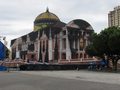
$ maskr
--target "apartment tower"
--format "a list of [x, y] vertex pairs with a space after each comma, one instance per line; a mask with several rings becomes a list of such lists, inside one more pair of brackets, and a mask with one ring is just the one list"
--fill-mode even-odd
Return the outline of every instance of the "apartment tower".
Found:
[[114, 8], [114, 10], [109, 12], [108, 15], [108, 25], [109, 27], [116, 26], [120, 26], [120, 6], [118, 6]]

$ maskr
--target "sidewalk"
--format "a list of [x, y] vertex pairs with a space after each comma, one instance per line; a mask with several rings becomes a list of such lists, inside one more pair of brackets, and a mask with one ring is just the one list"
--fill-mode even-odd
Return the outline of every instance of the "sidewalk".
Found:
[[119, 73], [115, 73], [103, 72], [97, 72], [85, 70], [81, 70], [77, 71], [73, 70], [75, 71], [20, 71], [20, 73], [28, 74], [29, 75], [33, 75], [46, 76], [60, 78], [70, 79], [79, 80], [87, 81], [98, 82], [112, 84], [119, 84], [120, 86], [120, 74]]

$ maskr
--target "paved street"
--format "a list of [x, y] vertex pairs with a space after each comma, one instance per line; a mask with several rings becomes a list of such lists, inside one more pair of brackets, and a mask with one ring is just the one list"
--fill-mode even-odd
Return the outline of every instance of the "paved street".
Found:
[[87, 71], [79, 70], [81, 71], [25, 71], [27, 72], [23, 71], [5, 72], [0, 72], [0, 90], [107, 90], [105, 89], [112, 90], [120, 90], [120, 74], [114, 73], [97, 72]]

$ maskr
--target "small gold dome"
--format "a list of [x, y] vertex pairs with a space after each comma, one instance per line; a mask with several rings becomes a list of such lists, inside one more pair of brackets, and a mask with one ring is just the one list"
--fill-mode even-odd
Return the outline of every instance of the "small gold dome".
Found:
[[46, 12], [42, 13], [36, 17], [35, 22], [36, 20], [47, 19], [58, 20], [59, 22], [59, 18], [54, 14], [48, 11], [50, 10], [47, 8]]

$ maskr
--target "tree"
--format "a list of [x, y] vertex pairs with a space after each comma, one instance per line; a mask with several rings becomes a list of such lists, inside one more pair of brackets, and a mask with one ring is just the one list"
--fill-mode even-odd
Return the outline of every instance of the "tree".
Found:
[[120, 38], [119, 40], [120, 36], [120, 27], [109, 27], [111, 28], [107, 28], [101, 31], [99, 34], [93, 33], [92, 38], [92, 44], [90, 45], [86, 48], [86, 52], [91, 56], [95, 56], [94, 55], [104, 58], [102, 56], [105, 54], [108, 58], [112, 59], [112, 61], [113, 67], [116, 72], [117, 68], [117, 63], [120, 58], [120, 45], [119, 47], [120, 43]]
[[92, 43], [91, 45], [87, 46], [86, 49], [86, 53], [90, 55], [88, 56], [97, 56], [98, 55], [97, 52], [94, 47]]
[[100, 42], [97, 41], [99, 41], [97, 33], [95, 33], [93, 32], [91, 37], [92, 39], [91, 43], [92, 42], [89, 46], [86, 47], [86, 53], [90, 56], [99, 56], [99, 51], [98, 53], [99, 49], [98, 51], [99, 47], [100, 43], [99, 45]]

